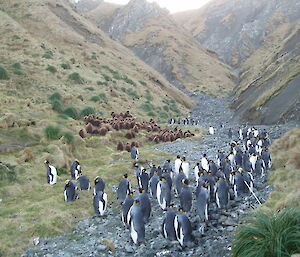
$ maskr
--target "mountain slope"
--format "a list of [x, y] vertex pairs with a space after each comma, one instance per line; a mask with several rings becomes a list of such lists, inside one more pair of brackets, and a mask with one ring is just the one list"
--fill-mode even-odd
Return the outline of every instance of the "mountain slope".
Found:
[[227, 63], [233, 66], [237, 66], [251, 55], [257, 49], [264, 43], [264, 39], [281, 25], [285, 23], [290, 23], [300, 18], [300, 3], [296, 0], [291, 0], [287, 1], [283, 0], [220, 0], [213, 0], [200, 10], [176, 14], [174, 16], [177, 21], [184, 25], [186, 29], [190, 31], [197, 40], [206, 47], [214, 51]]
[[[184, 113], [192, 106], [191, 100], [168, 82], [158, 73], [135, 57], [129, 50], [112, 40], [104, 33], [74, 11], [66, 1], [43, 1], [13, 1], [1, 3], [1, 32], [6, 35], [0, 39], [2, 48], [0, 53], [1, 65], [9, 74], [10, 80], [0, 80], [1, 86], [1, 93], [6, 97], [12, 96], [16, 99], [32, 102], [32, 108], [38, 108], [47, 102], [47, 97], [55, 91], [62, 92], [68, 103], [76, 103], [77, 108], [82, 108], [87, 105], [105, 113], [121, 109], [133, 109], [139, 117], [148, 115], [140, 106], [147, 101], [144, 95], [151, 94], [153, 99], [151, 105], [158, 107], [152, 111], [158, 116], [162, 109], [163, 103], [170, 100], [175, 101], [178, 105], [177, 109]], [[94, 95], [104, 94], [107, 100], [94, 102], [90, 100]], [[4, 105], [1, 111], [3, 113], [10, 111], [11, 106]], [[12, 67], [13, 63], [17, 63], [18, 69]], [[169, 113], [170, 116], [178, 114]]]
[[[135, 53], [139, 57], [152, 67], [162, 74], [168, 81], [180, 88], [184, 88], [194, 91], [201, 91], [216, 95], [223, 95], [229, 92], [235, 86], [233, 81], [235, 77], [230, 68], [219, 60], [214, 53], [202, 47], [193, 39], [191, 35], [175, 22], [165, 9], [161, 9], [156, 3], [149, 3], [145, 0], [132, 0], [126, 6], [115, 9], [111, 16], [100, 15], [105, 12], [100, 12], [101, 4], [97, 7], [99, 15], [95, 16], [96, 10], [85, 13], [85, 17], [88, 17], [105, 31], [113, 38], [121, 42]], [[103, 8], [107, 8], [107, 4], [103, 6]], [[113, 11], [114, 7], [109, 10]]]
[[175, 19], [189, 30], [200, 43], [217, 53], [227, 63], [234, 66], [240, 73], [239, 84], [234, 90], [235, 95], [231, 106], [239, 117], [245, 122], [264, 123], [268, 124], [293, 120], [299, 121], [300, 90], [299, 83], [300, 76], [299, 57], [299, 46], [300, 2], [294, 0], [288, 1], [280, 0], [274, 1], [240, 0], [214, 0], [201, 9], [174, 15]]

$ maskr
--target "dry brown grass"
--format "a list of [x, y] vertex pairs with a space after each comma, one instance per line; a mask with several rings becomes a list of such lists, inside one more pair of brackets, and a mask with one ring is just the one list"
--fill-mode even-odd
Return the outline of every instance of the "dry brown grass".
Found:
[[270, 198], [266, 203], [264, 207], [279, 210], [283, 208], [293, 206], [300, 207], [300, 192], [299, 188], [300, 174], [300, 128], [296, 128], [286, 133], [281, 139], [275, 140], [271, 147], [271, 152], [273, 160], [273, 164], [275, 169], [271, 174], [268, 183], [275, 186], [275, 190], [271, 193]]

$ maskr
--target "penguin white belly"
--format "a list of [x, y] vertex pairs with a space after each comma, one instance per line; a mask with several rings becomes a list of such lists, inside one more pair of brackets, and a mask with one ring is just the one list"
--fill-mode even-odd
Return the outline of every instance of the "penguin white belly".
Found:
[[208, 162], [206, 158], [202, 158], [201, 161], [201, 165], [204, 170], [208, 171], [209, 169], [209, 167]]
[[104, 205], [102, 201], [100, 200], [98, 203], [98, 207], [99, 205], [98, 209], [101, 216], [103, 216], [104, 210], [103, 212]]
[[64, 199], [67, 203], [67, 193], [65, 189], [64, 192]]
[[216, 194], [216, 201], [218, 208], [222, 208], [220, 206], [220, 202], [218, 192]]
[[76, 181], [79, 177], [79, 171], [76, 169], [75, 168], [74, 174]]
[[164, 223], [163, 227], [164, 237], [167, 238], [168, 236], [166, 229], [166, 225]]
[[208, 206], [206, 203], [205, 210], [205, 218], [208, 222]]
[[95, 197], [96, 193], [96, 188], [94, 188], [93, 196], [94, 195]]
[[213, 127], [209, 127], [209, 133], [212, 135], [214, 135], [214, 128]]
[[103, 193], [104, 206], [103, 211], [104, 213], [106, 211], [107, 207], [107, 202], [108, 204], [107, 198], [107, 194], [105, 193]]
[[234, 185], [234, 192], [236, 199], [238, 196], [237, 187], [238, 186]]
[[178, 221], [178, 217], [176, 216], [174, 220], [174, 226], [177, 240], [179, 241], [178, 229], [179, 225]]
[[131, 228], [130, 226], [131, 230], [130, 228], [131, 236], [132, 239], [135, 245], [136, 243], [137, 245], [138, 235], [137, 231], [135, 231], [133, 223], [133, 220], [131, 223]]
[[179, 242], [181, 246], [183, 246], [184, 236], [182, 227], [180, 227], [180, 233]]
[[157, 186], [157, 192], [156, 193], [158, 202], [161, 207], [161, 188], [160, 181]]
[[187, 163], [183, 163], [182, 166], [183, 172], [186, 176], [188, 179], [189, 175], [189, 164]]
[[181, 164], [181, 161], [180, 160], [176, 160], [175, 163], [175, 172], [178, 173], [179, 173], [179, 169]]
[[130, 225], [131, 219], [131, 214], [132, 206], [131, 206], [127, 214], [127, 224]]
[[57, 172], [55, 167], [50, 165], [49, 164], [50, 170], [50, 183], [51, 185], [56, 184], [57, 180]]
[[198, 182], [199, 176], [199, 169], [197, 165], [194, 169], [194, 173], [196, 181]]

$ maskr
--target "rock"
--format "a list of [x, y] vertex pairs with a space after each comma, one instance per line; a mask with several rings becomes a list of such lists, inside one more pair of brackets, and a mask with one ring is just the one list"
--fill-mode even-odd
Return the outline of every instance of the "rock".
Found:
[[225, 226], [233, 226], [237, 224], [237, 221], [231, 218], [227, 218], [224, 222], [221, 223]]
[[37, 246], [40, 242], [40, 238], [38, 237], [36, 238], [34, 238], [33, 241], [33, 245]]
[[133, 253], [134, 251], [134, 249], [131, 245], [127, 244], [126, 244], [124, 248], [124, 250], [128, 253]]
[[98, 251], [102, 252], [100, 251], [106, 251], [109, 247], [106, 245], [99, 245], [96, 247], [97, 251]]

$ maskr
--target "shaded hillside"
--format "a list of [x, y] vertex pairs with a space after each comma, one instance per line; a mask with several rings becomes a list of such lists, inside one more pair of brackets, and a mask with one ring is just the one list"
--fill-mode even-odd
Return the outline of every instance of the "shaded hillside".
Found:
[[[30, 102], [30, 109], [39, 111], [48, 108], [47, 100], [48, 96], [57, 91], [63, 95], [66, 104], [74, 106], [79, 109], [88, 106], [104, 113], [109, 113], [114, 110], [129, 109], [139, 116], [155, 116], [162, 119], [166, 119], [171, 116], [186, 112], [188, 108], [192, 106], [191, 100], [167, 81], [158, 73], [134, 56], [129, 50], [112, 40], [103, 32], [75, 12], [67, 2], [61, 0], [37, 1], [21, 1], [2, 2], [0, 14], [1, 32], [6, 37], [1, 37], [1, 66], [8, 74], [9, 80], [0, 80], [2, 97], [1, 106], [1, 115], [23, 107], [26, 103]], [[164, 105], [168, 105], [169, 101], [173, 102], [173, 111], [163, 109]], [[21, 113], [25, 116], [30, 116], [30, 111], [24, 109]], [[6, 100], [13, 101], [14, 105], [7, 105]], [[147, 109], [143, 104], [147, 103]]]
[[265, 39], [282, 24], [291, 23], [300, 18], [300, 3], [296, 0], [239, 0], [213, 0], [198, 11], [185, 12], [173, 15], [177, 21], [185, 26], [202, 45], [214, 51], [227, 63], [233, 66], [237, 66], [251, 55], [257, 49], [263, 44]]
[[218, 53], [219, 57], [229, 64], [234, 66], [240, 72], [240, 83], [234, 90], [235, 96], [231, 106], [241, 118], [242, 122], [249, 122], [269, 124], [291, 120], [299, 121], [300, 89], [299, 85], [300, 77], [299, 57], [300, 27], [300, 2], [294, 0], [288, 1], [280, 0], [276, 1], [258, 0], [233, 1], [225, 0], [214, 0], [202, 8], [195, 11], [181, 13], [174, 15], [176, 21], [185, 26], [201, 44]]
[[193, 39], [191, 35], [175, 22], [165, 9], [161, 9], [156, 3], [149, 3], [145, 0], [131, 0], [127, 6], [117, 8], [114, 4], [110, 9], [108, 4], [101, 4], [94, 10], [85, 13], [85, 17], [88, 17], [111, 36], [113, 38], [122, 43], [148, 64], [159, 72], [171, 83], [175, 85], [179, 88], [184, 88], [194, 91], [200, 91], [216, 95], [223, 95], [229, 92], [234, 86], [234, 76], [229, 67], [216, 58], [216, 54], [202, 47]]

